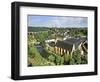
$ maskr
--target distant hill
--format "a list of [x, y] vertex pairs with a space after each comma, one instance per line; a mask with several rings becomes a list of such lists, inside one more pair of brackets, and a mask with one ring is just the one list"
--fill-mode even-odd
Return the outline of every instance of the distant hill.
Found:
[[[51, 30], [56, 29], [54, 28], [56, 27], [49, 28], [51, 27], [28, 27], [28, 32], [32, 32], [45, 31]], [[74, 31], [87, 30], [87, 27], [81, 28], [83, 27], [78, 28], [80, 27], [76, 28], [78, 27], [65, 27], [67, 28], [60, 27], [62, 28], [55, 28], [57, 29], [60, 31], [64, 30], [62, 31], [68, 30], [73, 31], [74, 29]]]
[[28, 32], [35, 32], [42, 31], [46, 31], [50, 28], [44, 27], [28, 27]]

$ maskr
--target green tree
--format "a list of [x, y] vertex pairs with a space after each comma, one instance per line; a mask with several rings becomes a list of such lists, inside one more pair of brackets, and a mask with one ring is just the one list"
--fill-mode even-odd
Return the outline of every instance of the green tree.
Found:
[[28, 47], [28, 55], [32, 58], [36, 57], [35, 56], [35, 55], [34, 51], [32, 47]]
[[87, 59], [87, 55], [83, 55], [82, 57], [81, 55], [81, 64], [87, 64], [88, 63]]
[[49, 61], [54, 62], [55, 58], [53, 55], [51, 55], [48, 57]]
[[55, 61], [56, 65], [60, 65], [61, 63], [61, 61], [60, 56], [56, 56], [55, 59]]
[[81, 54], [80, 50], [77, 49], [73, 54], [73, 57], [75, 64], [81, 64]]
[[72, 57], [70, 57], [69, 62], [70, 66], [71, 65], [75, 64], [74, 58]]
[[69, 64], [70, 56], [69, 58], [70, 54], [66, 53], [68, 54], [64, 54], [64, 64]]
[[64, 63], [64, 59], [65, 58], [61, 57], [61, 65], [65, 64]]

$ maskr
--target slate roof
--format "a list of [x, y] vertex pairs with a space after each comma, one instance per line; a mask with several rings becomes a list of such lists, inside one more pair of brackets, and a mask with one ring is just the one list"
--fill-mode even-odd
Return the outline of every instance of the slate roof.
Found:
[[74, 44], [75, 45], [75, 49], [78, 48], [78, 47], [82, 41], [83, 42], [87, 40], [87, 38], [85, 37], [81, 37], [83, 38], [70, 38], [63, 41], [70, 44]]

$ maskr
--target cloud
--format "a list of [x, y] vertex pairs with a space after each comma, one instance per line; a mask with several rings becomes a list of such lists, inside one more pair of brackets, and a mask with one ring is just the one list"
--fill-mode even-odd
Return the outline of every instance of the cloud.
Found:
[[35, 16], [31, 17], [31, 15], [28, 21], [29, 24], [27, 25], [38, 26], [42, 26], [55, 27], [55, 26], [58, 27], [87, 27], [88, 23], [88, 18], [86, 17], [71, 17], [65, 16], [67, 17], [55, 16]]

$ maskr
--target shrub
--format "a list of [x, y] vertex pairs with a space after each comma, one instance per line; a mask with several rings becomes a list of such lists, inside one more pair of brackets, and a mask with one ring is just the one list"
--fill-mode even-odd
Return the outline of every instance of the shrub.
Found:
[[55, 58], [53, 55], [51, 55], [47, 58], [52, 62], [54, 62]]
[[83, 56], [81, 58], [81, 64], [87, 64], [88, 63], [87, 59], [87, 55]]
[[61, 57], [61, 65], [65, 64], [64, 63], [64, 59], [65, 58]]
[[60, 65], [60, 62], [61, 60], [59, 56], [56, 56], [56, 57], [55, 61], [56, 65]]
[[35, 55], [34, 51], [32, 47], [29, 47], [28, 50], [28, 55], [32, 58], [36, 57], [35, 56]]

